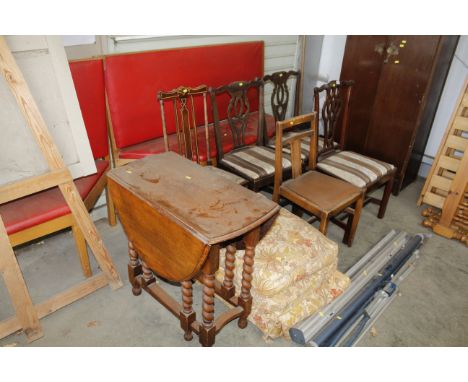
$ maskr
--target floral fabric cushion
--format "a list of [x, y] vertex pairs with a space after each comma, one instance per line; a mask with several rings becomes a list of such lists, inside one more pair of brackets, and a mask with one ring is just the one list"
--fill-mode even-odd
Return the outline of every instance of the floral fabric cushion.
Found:
[[[264, 333], [266, 338], [273, 338], [283, 335], [288, 336], [288, 329], [297, 322], [312, 314], [344, 291], [349, 284], [349, 279], [337, 270], [337, 260], [338, 246], [305, 221], [291, 213], [285, 209], [281, 209], [279, 215], [268, 232], [257, 245], [254, 263], [254, 272], [251, 292], [253, 299], [252, 312], [249, 317]], [[242, 275], [242, 267], [244, 251], [237, 251], [234, 281], [236, 292], [240, 291]], [[220, 269], [215, 276], [222, 283], [224, 276], [224, 260], [225, 250], [221, 250]]]

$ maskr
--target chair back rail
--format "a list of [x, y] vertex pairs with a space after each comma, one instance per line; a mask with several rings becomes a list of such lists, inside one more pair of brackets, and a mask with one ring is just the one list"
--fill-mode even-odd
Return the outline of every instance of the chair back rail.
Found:
[[222, 133], [220, 123], [220, 113], [218, 101], [219, 97], [227, 94], [229, 98], [227, 106], [226, 118], [231, 136], [234, 150], [246, 146], [245, 136], [248, 125], [249, 118], [252, 111], [248, 95], [251, 90], [257, 90], [259, 99], [258, 105], [258, 114], [259, 112], [257, 131], [257, 145], [262, 145], [264, 141], [264, 131], [265, 127], [264, 114], [263, 91], [263, 81], [257, 77], [251, 81], [238, 81], [216, 88], [210, 88], [210, 92], [217, 148], [218, 164], [224, 155], [222, 140]]
[[276, 122], [277, 121], [283, 121], [286, 117], [287, 110], [290, 99], [290, 93], [288, 85], [288, 80], [294, 78], [296, 81], [295, 85], [294, 104], [293, 116], [297, 116], [299, 113], [300, 78], [301, 76], [300, 72], [291, 70], [292, 71], [281, 71], [266, 75], [263, 79], [265, 83], [271, 82], [273, 85], [273, 89], [270, 100], [271, 104], [271, 108]]
[[204, 135], [205, 139], [207, 159], [208, 164], [210, 164], [211, 158], [210, 152], [208, 122], [207, 101], [208, 88], [205, 84], [193, 88], [182, 86], [170, 91], [159, 91], [157, 97], [160, 104], [163, 134], [165, 146], [165, 150], [169, 151], [168, 135], [166, 124], [166, 105], [171, 104], [173, 110], [176, 132], [177, 141], [179, 153], [189, 159], [200, 163], [200, 151], [198, 137], [196, 114], [195, 110], [198, 108], [195, 104], [201, 99], [203, 104], [203, 126], [205, 131]]
[[[282, 163], [284, 146], [290, 145], [291, 151], [292, 179], [296, 178], [302, 175], [301, 141], [310, 136], [309, 158], [308, 159], [309, 170], [315, 170], [317, 161], [317, 147], [318, 133], [316, 121], [317, 116], [314, 111], [313, 113], [302, 115], [286, 120], [276, 122], [275, 153], [275, 172], [274, 185], [273, 200], [279, 200], [279, 190], [283, 180]], [[307, 129], [296, 130], [297, 127], [307, 125], [311, 126]]]
[[[334, 143], [337, 136], [339, 133], [339, 149], [344, 151], [346, 139], [346, 132], [349, 121], [349, 104], [352, 86], [354, 85], [354, 81], [332, 81], [319, 87], [314, 87], [314, 109], [318, 116], [320, 116], [323, 124], [323, 147], [317, 155], [322, 155], [334, 150], [337, 148]], [[323, 101], [320, 101], [321, 94], [325, 94]], [[316, 121], [318, 132], [319, 117]]]

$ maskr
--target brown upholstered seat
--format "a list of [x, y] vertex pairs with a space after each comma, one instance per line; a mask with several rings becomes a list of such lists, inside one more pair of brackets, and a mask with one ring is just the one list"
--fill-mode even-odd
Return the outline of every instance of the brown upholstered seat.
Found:
[[[358, 223], [363, 202], [363, 190], [349, 183], [323, 173], [316, 171], [317, 137], [316, 112], [276, 123], [276, 167], [273, 200], [279, 202], [281, 197], [292, 203], [294, 212], [301, 214], [303, 209], [314, 216], [313, 220], [320, 220], [320, 231], [326, 235], [329, 220], [333, 222], [345, 230], [343, 241], [351, 246]], [[284, 148], [287, 144], [291, 151], [291, 170], [292, 178], [283, 182], [279, 167], [282, 159], [285, 155]], [[309, 141], [308, 171], [303, 172], [304, 162], [301, 158], [302, 154], [302, 144], [305, 139]], [[349, 219], [346, 224], [337, 216], [342, 214]], [[309, 129], [296, 129], [302, 125], [308, 125]], [[286, 131], [286, 135], [282, 134]]]

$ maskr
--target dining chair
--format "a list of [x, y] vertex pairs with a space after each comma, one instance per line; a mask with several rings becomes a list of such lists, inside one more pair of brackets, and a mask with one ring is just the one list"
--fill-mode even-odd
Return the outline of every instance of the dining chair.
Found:
[[[212, 165], [212, 157], [210, 147], [210, 139], [207, 108], [207, 99], [208, 89], [206, 85], [201, 85], [194, 88], [182, 86], [169, 91], [159, 91], [157, 97], [160, 104], [165, 151], [176, 151], [187, 158], [200, 164], [204, 163], [208, 164], [204, 168], [217, 174], [238, 184], [244, 185], [248, 182], [241, 177], [216, 167]], [[174, 134], [168, 134], [168, 122], [171, 122], [170, 128], [175, 130]], [[168, 121], [165, 116], [171, 112], [173, 116], [172, 120]], [[201, 124], [197, 124], [197, 120], [203, 120]], [[173, 110], [165, 110], [170, 108]]]
[[[326, 236], [329, 220], [345, 230], [343, 242], [351, 247], [357, 228], [363, 203], [363, 190], [337, 178], [327, 175], [316, 170], [317, 148], [317, 136], [316, 113], [298, 116], [284, 121], [277, 121], [276, 126], [276, 165], [273, 200], [278, 203], [282, 197], [292, 203], [295, 210], [301, 209], [314, 216], [309, 222], [320, 221], [319, 230]], [[283, 181], [281, 166], [282, 158], [285, 154], [283, 150], [284, 146], [289, 146], [291, 151], [292, 173], [291, 179]], [[307, 139], [309, 143], [308, 170], [304, 172], [301, 157], [301, 142]], [[293, 130], [302, 123], [311, 127], [305, 130]], [[347, 223], [338, 219], [338, 215], [347, 215]]]
[[[378, 218], [384, 217], [391, 192], [396, 169], [393, 165], [346, 149], [346, 131], [349, 124], [349, 104], [354, 81], [332, 81], [319, 87], [314, 88], [314, 109], [321, 118], [323, 130], [322, 137], [322, 143], [319, 147], [317, 168], [323, 172], [343, 180], [360, 188], [365, 191], [365, 204], [371, 202], [379, 205]], [[372, 191], [385, 186], [382, 198], [378, 199], [369, 195]], [[318, 118], [315, 123], [318, 125]]]
[[[239, 81], [216, 88], [210, 88], [211, 100], [215, 130], [217, 153], [217, 162], [218, 166], [242, 177], [248, 181], [248, 187], [255, 191], [272, 184], [274, 180], [275, 166], [275, 154], [274, 150], [263, 145], [265, 132], [264, 125], [263, 81], [257, 78], [251, 81]], [[291, 162], [288, 155], [284, 155], [281, 170], [287, 173], [291, 171]], [[225, 109], [220, 109], [220, 105], [225, 105]]]

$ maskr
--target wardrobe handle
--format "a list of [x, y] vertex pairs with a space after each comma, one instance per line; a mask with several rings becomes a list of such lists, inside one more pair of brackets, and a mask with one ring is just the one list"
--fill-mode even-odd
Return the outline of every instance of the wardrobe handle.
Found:
[[[378, 53], [379, 55], [383, 56], [384, 52], [386, 53], [385, 59], [384, 59], [383, 63], [388, 63], [390, 58], [390, 57], [399, 55], [399, 49], [396, 43], [392, 42], [390, 43], [388, 47], [385, 47], [385, 43], [381, 42], [383, 43], [379, 43], [374, 46], [374, 51]], [[399, 62], [394, 62], [397, 63]]]
[[[398, 56], [399, 54], [399, 49], [397, 45], [393, 42], [392, 41], [388, 47], [387, 46], [386, 53], [387, 53], [384, 63], [388, 63], [389, 60], [391, 56]], [[397, 63], [399, 62], [394, 62]]]

